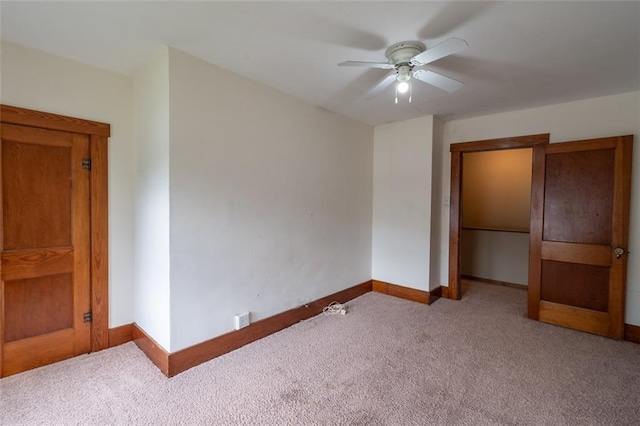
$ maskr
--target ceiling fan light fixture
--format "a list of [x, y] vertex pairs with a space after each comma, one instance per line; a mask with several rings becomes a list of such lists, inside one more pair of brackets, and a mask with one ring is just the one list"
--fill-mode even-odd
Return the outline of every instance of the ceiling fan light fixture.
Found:
[[409, 81], [411, 76], [410, 74], [411, 70], [411, 66], [405, 64], [398, 66], [396, 79], [397, 81], [396, 88], [398, 93], [404, 94], [408, 91], [410, 86]]
[[456, 80], [429, 70], [422, 69], [428, 64], [445, 57], [456, 53], [468, 47], [467, 41], [453, 37], [427, 49], [424, 43], [417, 41], [406, 41], [394, 44], [384, 52], [388, 62], [377, 62], [347, 61], [337, 65], [342, 66], [348, 66], [372, 68], [395, 69], [395, 74], [391, 72], [368, 92], [367, 99], [371, 99], [393, 83], [395, 78], [395, 103], [398, 104], [398, 93], [403, 94], [408, 93], [408, 101], [412, 101], [412, 83], [414, 79], [431, 85], [452, 93], [459, 89], [463, 84]]

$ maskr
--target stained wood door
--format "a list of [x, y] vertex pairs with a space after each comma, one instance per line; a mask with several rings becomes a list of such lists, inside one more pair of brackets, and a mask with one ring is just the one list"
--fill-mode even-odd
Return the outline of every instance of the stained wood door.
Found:
[[2, 375], [5, 376], [91, 351], [91, 323], [84, 320], [84, 314], [90, 312], [90, 189], [89, 170], [83, 169], [83, 159], [89, 158], [89, 139], [88, 135], [7, 124], [2, 124], [0, 129], [1, 139], [1, 193], [2, 203], [0, 227], [1, 260], [2, 336]]
[[533, 168], [528, 305], [528, 317], [545, 322], [614, 338], [623, 338], [624, 314], [632, 150], [632, 136], [617, 137], [535, 146]]

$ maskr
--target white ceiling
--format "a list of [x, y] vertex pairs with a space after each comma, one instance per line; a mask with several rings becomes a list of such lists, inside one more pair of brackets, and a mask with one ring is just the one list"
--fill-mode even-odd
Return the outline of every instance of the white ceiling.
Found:
[[[161, 45], [169, 45], [227, 69], [329, 110], [373, 125], [431, 114], [447, 119], [468, 117], [632, 91], [640, 90], [640, 2], [402, 2], [187, 2], [183, 1], [163, 2], [1, 2], [0, 6], [2, 39], [124, 74], [131, 74], [152, 57]], [[459, 91], [451, 94], [419, 82], [414, 85], [413, 102], [395, 105], [393, 85], [372, 101], [363, 97], [388, 71], [377, 69], [338, 67], [337, 63], [347, 60], [385, 61], [384, 50], [391, 44], [406, 40], [422, 40], [428, 48], [450, 37], [466, 39], [470, 47], [462, 52], [435, 62], [429, 68], [465, 83]]]

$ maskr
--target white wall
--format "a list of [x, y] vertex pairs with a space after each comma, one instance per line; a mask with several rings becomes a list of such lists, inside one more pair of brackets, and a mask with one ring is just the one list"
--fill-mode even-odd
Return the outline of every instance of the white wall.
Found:
[[431, 185], [432, 190], [431, 197], [431, 216], [430, 239], [430, 260], [429, 289], [431, 290], [440, 286], [441, 264], [442, 256], [448, 256], [448, 253], [441, 253], [440, 248], [440, 230], [443, 225], [443, 220], [442, 209], [439, 200], [443, 199], [442, 187], [443, 173], [443, 166], [440, 160], [443, 156], [443, 140], [444, 122], [436, 117], [433, 118], [432, 157], [432, 171], [431, 176], [432, 180]]
[[170, 216], [169, 193], [169, 108], [169, 55], [168, 48], [164, 48], [156, 57], [134, 75], [135, 167], [135, 257], [135, 322], [161, 345], [167, 351], [170, 347], [170, 245], [169, 236]]
[[532, 163], [532, 148], [516, 149], [464, 153], [462, 163], [462, 228], [472, 228], [506, 230], [512, 230], [528, 232], [530, 226]]
[[429, 290], [430, 260], [431, 202], [433, 135], [434, 120], [432, 115], [415, 119], [376, 126], [374, 132], [374, 171], [372, 273], [374, 279], [422, 290]]
[[[445, 124], [443, 139], [445, 149], [443, 155], [443, 194], [449, 194], [450, 155], [448, 147], [452, 143], [533, 134], [550, 133], [551, 143], [628, 134], [634, 134], [635, 146], [633, 164], [631, 214], [628, 272], [626, 322], [630, 324], [640, 325], [640, 224], [640, 156], [638, 147], [640, 132], [640, 91], [623, 94], [567, 103], [532, 109], [496, 114], [468, 119], [450, 121]], [[448, 254], [448, 226], [449, 208], [441, 202], [445, 219], [441, 232], [441, 253]], [[441, 283], [446, 284], [448, 271], [448, 256], [442, 255]]]
[[181, 53], [166, 49], [132, 78], [105, 71], [6, 42], [2, 43], [1, 103], [111, 123], [112, 136], [109, 141], [110, 327], [136, 322], [168, 351], [174, 351], [232, 330], [234, 313], [250, 310], [254, 321], [371, 279], [373, 128], [330, 113]]
[[461, 239], [461, 273], [479, 278], [483, 278], [524, 285], [528, 285], [529, 237], [529, 233], [463, 229]]
[[234, 314], [249, 310], [253, 322], [371, 279], [371, 230], [373, 131], [371, 127], [336, 115], [224, 70], [176, 50], [170, 50], [171, 141], [170, 145], [171, 243], [171, 352], [232, 330]]
[[133, 196], [132, 177], [133, 165], [132, 78], [103, 70], [7, 42], [1, 41], [1, 63], [0, 103], [107, 123], [111, 125], [111, 136], [109, 140], [109, 326], [114, 327], [133, 322]]

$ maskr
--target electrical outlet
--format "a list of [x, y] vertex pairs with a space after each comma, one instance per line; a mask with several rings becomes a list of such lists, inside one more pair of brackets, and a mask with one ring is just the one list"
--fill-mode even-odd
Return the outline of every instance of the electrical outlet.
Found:
[[247, 326], [250, 325], [250, 315], [249, 311], [244, 313], [238, 314], [235, 315], [235, 329], [238, 330]]

